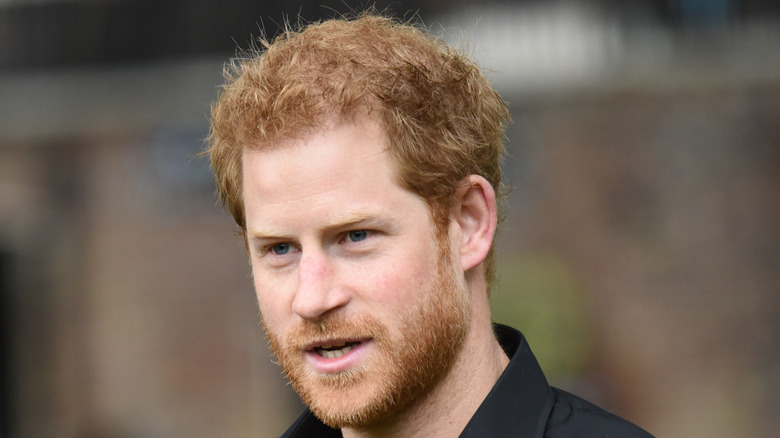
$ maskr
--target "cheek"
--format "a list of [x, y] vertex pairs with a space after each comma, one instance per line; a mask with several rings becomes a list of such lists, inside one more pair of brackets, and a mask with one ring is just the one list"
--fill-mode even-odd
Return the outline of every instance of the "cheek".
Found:
[[372, 301], [394, 307], [403, 307], [413, 302], [419, 295], [419, 290], [425, 290], [435, 278], [434, 266], [429, 258], [418, 258], [409, 257], [401, 259], [396, 259], [388, 263], [384, 263], [371, 271], [370, 280], [367, 280], [361, 288], [371, 294]]
[[292, 313], [292, 302], [286, 298], [289, 294], [284, 293], [280, 288], [273, 286], [275, 282], [259, 277], [255, 276], [254, 285], [260, 313], [266, 328], [273, 331], [278, 334], [284, 327], [285, 321], [289, 320]]

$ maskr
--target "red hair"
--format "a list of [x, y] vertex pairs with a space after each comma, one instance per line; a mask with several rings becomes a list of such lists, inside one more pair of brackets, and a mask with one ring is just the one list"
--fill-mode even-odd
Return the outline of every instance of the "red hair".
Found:
[[[503, 191], [500, 166], [504, 153], [504, 128], [510, 116], [504, 102], [484, 77], [474, 62], [418, 27], [372, 13], [351, 19], [335, 19], [309, 25], [297, 31], [287, 31], [270, 43], [262, 41], [263, 49], [234, 60], [226, 70], [226, 82], [212, 111], [208, 151], [216, 178], [219, 197], [244, 232], [245, 224], [242, 190], [242, 153], [245, 148], [273, 148], [284, 140], [302, 137], [331, 121], [346, 123], [366, 115], [380, 121], [385, 131], [388, 149], [395, 163], [400, 184], [426, 200], [437, 227], [446, 226], [451, 197], [458, 186], [469, 174], [485, 176], [500, 196]], [[492, 275], [492, 252], [487, 266], [488, 276]]]

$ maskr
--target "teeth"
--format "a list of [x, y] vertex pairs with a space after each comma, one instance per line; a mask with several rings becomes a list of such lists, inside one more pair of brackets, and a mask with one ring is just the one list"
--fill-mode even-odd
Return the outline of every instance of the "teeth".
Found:
[[319, 354], [323, 357], [331, 359], [341, 357], [350, 352], [354, 347], [354, 345], [350, 344], [351, 345], [341, 344], [345, 346], [335, 350], [326, 350], [326, 348], [332, 348], [332, 345], [328, 346], [322, 345], [324, 346], [320, 347]]

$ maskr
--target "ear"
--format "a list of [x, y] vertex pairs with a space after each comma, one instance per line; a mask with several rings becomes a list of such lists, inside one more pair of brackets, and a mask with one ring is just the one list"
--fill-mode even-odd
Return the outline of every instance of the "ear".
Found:
[[483, 177], [476, 175], [471, 175], [464, 179], [455, 194], [455, 201], [452, 212], [454, 224], [460, 227], [460, 258], [462, 267], [465, 272], [479, 265], [486, 257], [491, 247], [497, 224], [497, 214], [496, 195], [490, 183]]

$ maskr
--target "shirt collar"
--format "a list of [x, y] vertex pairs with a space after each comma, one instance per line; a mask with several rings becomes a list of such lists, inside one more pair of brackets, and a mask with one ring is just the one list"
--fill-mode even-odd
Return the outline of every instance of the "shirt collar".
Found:
[[460, 435], [460, 438], [495, 436], [507, 436], [542, 437], [550, 413], [554, 404], [554, 395], [524, 337], [518, 330], [496, 323], [494, 327], [498, 341], [510, 359], [509, 364]]

